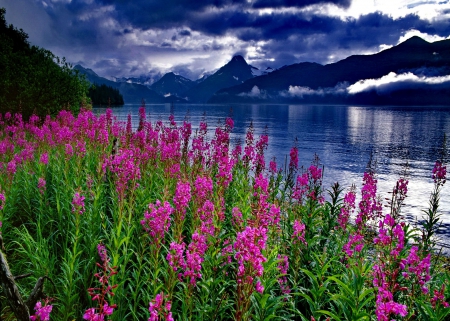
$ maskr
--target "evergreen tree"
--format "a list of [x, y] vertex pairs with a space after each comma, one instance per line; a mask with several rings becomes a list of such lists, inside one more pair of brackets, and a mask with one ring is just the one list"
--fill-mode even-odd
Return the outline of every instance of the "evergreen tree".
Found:
[[120, 94], [119, 90], [104, 84], [100, 85], [95, 84], [89, 88], [88, 95], [91, 100], [93, 105], [112, 106], [120, 106], [124, 104], [123, 96]]
[[6, 10], [0, 7], [0, 113], [11, 112], [21, 112], [25, 118], [34, 113], [41, 116], [49, 114], [54, 116], [60, 109], [66, 109], [76, 113], [79, 111], [80, 107], [88, 105], [87, 91], [89, 83], [83, 78], [63, 59], [58, 58], [51, 51], [35, 46], [31, 46], [28, 41], [28, 36], [22, 29], [18, 30], [12, 24], [8, 25], [5, 19]]

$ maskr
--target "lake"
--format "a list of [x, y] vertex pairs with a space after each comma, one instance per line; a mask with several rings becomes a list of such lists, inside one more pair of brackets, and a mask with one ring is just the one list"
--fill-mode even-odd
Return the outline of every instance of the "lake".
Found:
[[[413, 221], [421, 218], [423, 209], [427, 209], [429, 197], [433, 187], [431, 174], [435, 161], [439, 159], [444, 133], [450, 134], [450, 108], [437, 107], [331, 106], [297, 105], [249, 105], [166, 104], [164, 105], [146, 105], [147, 117], [153, 122], [159, 120], [167, 121], [172, 112], [176, 121], [188, 120], [192, 123], [193, 129], [197, 128], [201, 120], [206, 118], [209, 126], [209, 139], [214, 133], [214, 126], [231, 115], [236, 123], [231, 140], [245, 142], [245, 134], [252, 121], [257, 136], [265, 132], [269, 135], [269, 146], [266, 152], [267, 161], [275, 156], [279, 165], [283, 165], [296, 139], [299, 150], [300, 165], [309, 166], [316, 153], [324, 167], [324, 188], [328, 189], [336, 181], [348, 189], [353, 183], [360, 190], [363, 174], [372, 153], [377, 163], [378, 194], [384, 199], [388, 197], [398, 178], [407, 170], [409, 182], [408, 194], [403, 211], [408, 220]], [[441, 196], [441, 206], [443, 226], [442, 232], [450, 235], [450, 183], [446, 183]], [[113, 113], [119, 120], [126, 121], [128, 113], [132, 115], [133, 127], [137, 127], [139, 105], [127, 105], [114, 109]]]

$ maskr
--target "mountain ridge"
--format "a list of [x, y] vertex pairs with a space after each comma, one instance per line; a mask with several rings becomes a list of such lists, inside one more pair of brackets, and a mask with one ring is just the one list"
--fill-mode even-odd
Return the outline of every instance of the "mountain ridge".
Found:
[[[290, 103], [294, 102], [307, 103], [338, 103], [347, 104], [351, 103], [372, 104], [441, 104], [450, 105], [450, 82], [437, 86], [426, 83], [424, 79], [429, 75], [438, 77], [450, 75], [450, 40], [443, 40], [430, 43], [418, 36], [414, 36], [395, 46], [371, 55], [352, 55], [339, 61], [324, 65], [313, 62], [301, 62], [268, 71], [256, 76], [256, 68], [248, 64], [242, 56], [236, 55], [229, 62], [207, 77], [194, 81], [172, 72], [167, 73], [150, 86], [131, 83], [115, 82], [99, 76], [92, 70], [80, 67], [90, 81], [108, 85], [121, 91], [126, 102], [140, 102], [143, 97], [149, 103], [177, 102], [202, 103], [252, 103], [259, 102]], [[389, 80], [403, 84], [396, 90], [380, 89], [375, 85], [351, 96], [349, 88], [367, 80], [374, 82], [381, 79]], [[405, 87], [409, 82], [398, 78], [398, 75], [410, 75], [409, 87]], [[416, 84], [424, 81], [422, 87]], [[415, 81], [414, 91], [411, 85]]]

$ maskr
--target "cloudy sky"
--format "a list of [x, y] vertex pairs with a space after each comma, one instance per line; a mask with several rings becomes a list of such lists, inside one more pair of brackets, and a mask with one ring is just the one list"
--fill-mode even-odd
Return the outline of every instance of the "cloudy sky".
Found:
[[80, 64], [95, 71], [103, 77], [123, 77], [147, 75], [155, 79], [166, 72], [173, 71], [193, 80], [224, 65], [233, 55], [240, 54], [252, 65], [261, 69], [269, 67], [278, 68], [284, 65], [307, 61], [325, 64], [337, 61], [353, 54], [368, 54], [378, 52], [418, 34], [430, 42], [450, 38], [450, 1], [440, 0], [211, 0], [1, 0], [0, 7], [6, 7], [6, 21], [28, 33], [30, 43], [49, 49], [74, 64]]

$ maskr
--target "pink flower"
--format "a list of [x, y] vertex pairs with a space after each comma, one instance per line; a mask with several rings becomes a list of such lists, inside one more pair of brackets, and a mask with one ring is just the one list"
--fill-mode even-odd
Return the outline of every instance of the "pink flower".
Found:
[[261, 283], [260, 281], [257, 281], [255, 286], [255, 290], [261, 294], [264, 292], [264, 287]]
[[72, 212], [78, 214], [82, 215], [85, 211], [85, 205], [84, 203], [85, 197], [83, 196], [78, 192], [76, 192], [73, 198], [72, 203]]
[[293, 239], [293, 244], [298, 244], [303, 243], [301, 244], [307, 245], [307, 243], [305, 240], [305, 224], [301, 223], [301, 221], [295, 220], [293, 226], [293, 232], [292, 237], [294, 240]]
[[53, 306], [49, 304], [50, 300], [46, 299], [43, 307], [41, 301], [38, 301], [35, 306], [34, 309], [36, 311], [34, 315], [30, 316], [30, 320], [35, 321], [49, 321], [50, 319], [50, 314], [52, 310]]
[[171, 267], [172, 267], [173, 271], [177, 271], [180, 268], [184, 269], [186, 267], [186, 263], [183, 255], [186, 245], [183, 241], [181, 244], [174, 242], [173, 241], [170, 245], [169, 252], [166, 257], [166, 259]]
[[179, 181], [177, 185], [175, 195], [173, 199], [175, 206], [176, 211], [181, 214], [181, 219], [183, 220], [186, 212], [186, 208], [188, 207], [189, 202], [191, 198], [191, 188], [189, 182], [185, 183]]
[[42, 155], [41, 153], [40, 159], [40, 163], [45, 164], [43, 165], [47, 165], [49, 160], [48, 155], [47, 151], [46, 153], [45, 151]]
[[353, 213], [355, 208], [355, 204], [356, 194], [353, 190], [350, 190], [344, 197], [344, 203], [340, 210], [340, 213], [338, 219], [339, 226], [342, 230], [346, 230], [347, 225], [350, 217]]
[[6, 198], [5, 197], [4, 192], [2, 193], [0, 193], [0, 210], [3, 210], [5, 203]]
[[96, 309], [94, 308], [90, 308], [86, 310], [83, 316], [84, 321], [85, 320], [94, 321], [102, 321], [104, 320], [104, 316], [96, 313]]
[[432, 172], [432, 177], [435, 183], [437, 183], [443, 186], [446, 180], [446, 166], [443, 165], [442, 162], [438, 161], [436, 161], [435, 165]]
[[192, 235], [192, 240], [188, 247], [186, 254], [186, 265], [184, 275], [184, 277], [190, 279], [190, 283], [194, 285], [196, 284], [196, 279], [201, 278], [201, 265], [204, 260], [204, 255], [207, 249], [206, 239], [207, 238], [203, 235], [196, 232]]
[[298, 165], [299, 161], [298, 156], [298, 148], [294, 146], [294, 147], [291, 148], [290, 153], [290, 159], [289, 168], [296, 169], [298, 169]]
[[148, 204], [148, 210], [144, 214], [144, 219], [140, 222], [146, 232], [148, 233], [151, 238], [152, 242], [159, 244], [164, 240], [165, 233], [167, 233], [169, 229], [171, 220], [171, 214], [173, 213], [173, 209], [171, 205], [165, 201], [163, 205], [158, 199], [155, 204]]
[[267, 239], [267, 229], [261, 227], [255, 228], [247, 226], [242, 232], [238, 232], [235, 243], [233, 245], [235, 252], [235, 258], [238, 262], [238, 282], [244, 282], [248, 283], [252, 282], [255, 276], [261, 277], [263, 273], [263, 263], [267, 261], [262, 252], [265, 248]]
[[[166, 295], [162, 292], [158, 294], [157, 294], [153, 300], [149, 303], [149, 307], [150, 317], [147, 321], [159, 321], [161, 316], [161, 320], [172, 321], [174, 320], [172, 316], [171, 307], [171, 302]], [[166, 301], [165, 305], [164, 301]]]

